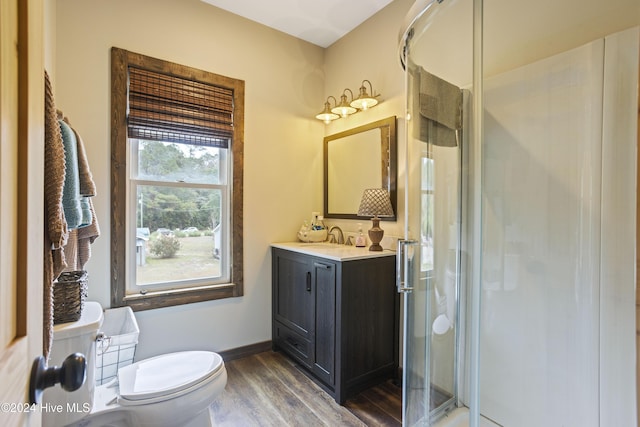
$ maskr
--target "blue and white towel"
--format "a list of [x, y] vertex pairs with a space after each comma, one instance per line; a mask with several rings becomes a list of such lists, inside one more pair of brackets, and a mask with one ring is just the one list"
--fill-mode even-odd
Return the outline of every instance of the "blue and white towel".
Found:
[[68, 229], [71, 230], [80, 227], [83, 223], [83, 211], [81, 203], [77, 149], [77, 142], [75, 134], [69, 125], [62, 120], [59, 120], [65, 154], [65, 177], [63, 191], [62, 203]]

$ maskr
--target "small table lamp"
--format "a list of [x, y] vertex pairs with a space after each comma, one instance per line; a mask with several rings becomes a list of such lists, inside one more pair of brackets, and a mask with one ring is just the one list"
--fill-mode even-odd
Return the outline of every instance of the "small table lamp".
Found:
[[385, 189], [381, 188], [376, 188], [372, 189], [365, 189], [362, 197], [357, 216], [372, 217], [373, 227], [367, 232], [372, 243], [369, 249], [371, 251], [383, 251], [380, 243], [384, 234], [384, 230], [379, 227], [379, 217], [389, 217], [394, 215], [393, 209], [391, 205], [389, 192]]

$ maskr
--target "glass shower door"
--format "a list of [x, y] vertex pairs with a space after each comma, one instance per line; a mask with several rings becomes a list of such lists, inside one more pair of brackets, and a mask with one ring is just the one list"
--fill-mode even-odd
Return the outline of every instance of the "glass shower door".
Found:
[[[415, 12], [415, 19], [409, 23], [400, 50], [406, 77], [407, 95], [406, 138], [406, 197], [405, 240], [400, 242], [398, 257], [398, 285], [404, 302], [403, 367], [403, 425], [408, 426], [428, 426], [458, 404], [459, 313], [462, 260], [462, 177], [466, 135], [464, 127], [472, 77], [471, 12], [472, 1], [448, 0], [441, 3], [435, 0]], [[461, 15], [469, 18], [469, 31], [450, 36], [451, 20], [459, 20]]]

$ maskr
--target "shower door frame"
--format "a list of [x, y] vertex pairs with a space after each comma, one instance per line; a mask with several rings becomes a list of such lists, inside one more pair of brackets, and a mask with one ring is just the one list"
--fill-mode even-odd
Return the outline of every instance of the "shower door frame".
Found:
[[[470, 426], [478, 426], [480, 418], [479, 403], [479, 357], [466, 357], [474, 354], [479, 356], [481, 257], [476, 256], [463, 262], [462, 251], [466, 248], [469, 253], [481, 254], [482, 206], [481, 189], [482, 181], [481, 166], [482, 150], [474, 141], [481, 141], [483, 120], [482, 110], [482, 0], [473, 0], [473, 23], [474, 27], [473, 66], [471, 88], [463, 89], [463, 130], [459, 136], [458, 157], [460, 175], [457, 190], [459, 224], [456, 269], [456, 314], [455, 319], [453, 396], [438, 407], [423, 413], [419, 423], [408, 424], [407, 415], [411, 408], [407, 406], [411, 392], [407, 388], [407, 366], [411, 366], [411, 356], [407, 349], [408, 333], [411, 329], [407, 324], [411, 316], [410, 307], [414, 284], [429, 278], [421, 276], [418, 268], [406, 259], [404, 245], [415, 245], [416, 241], [410, 226], [409, 192], [412, 187], [410, 183], [410, 125], [407, 120], [406, 139], [405, 192], [405, 240], [398, 243], [398, 291], [404, 294], [403, 345], [403, 425], [430, 425], [457, 407], [468, 406]], [[410, 59], [409, 45], [414, 33], [413, 25], [433, 8], [446, 7], [446, 0], [425, 0], [404, 33], [399, 50], [403, 69], [411, 65], [407, 63]], [[411, 101], [407, 98], [407, 118], [411, 117]], [[409, 94], [409, 77], [405, 81], [405, 93]], [[424, 351], [429, 359], [431, 351], [430, 346]], [[462, 365], [469, 368], [466, 379]], [[412, 271], [417, 276], [411, 279], [407, 273]], [[467, 330], [467, 321], [475, 326]], [[425, 370], [430, 374], [427, 359]], [[428, 300], [426, 310], [432, 305]], [[420, 245], [418, 241], [416, 248], [419, 252]], [[476, 216], [468, 214], [476, 211]], [[430, 318], [430, 312], [424, 316]], [[471, 96], [471, 92], [479, 95]]]

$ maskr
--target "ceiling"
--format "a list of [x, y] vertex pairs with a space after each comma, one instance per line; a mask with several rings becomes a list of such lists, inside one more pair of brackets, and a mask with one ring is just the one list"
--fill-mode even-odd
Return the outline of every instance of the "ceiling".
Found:
[[246, 0], [201, 0], [204, 2], [283, 32], [322, 47], [329, 46], [394, 0]]

